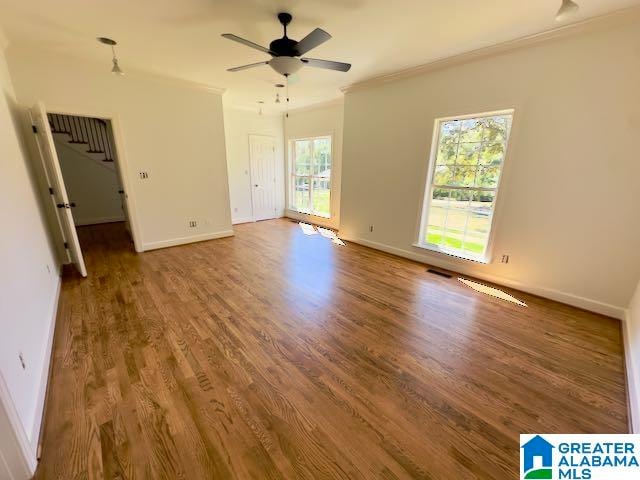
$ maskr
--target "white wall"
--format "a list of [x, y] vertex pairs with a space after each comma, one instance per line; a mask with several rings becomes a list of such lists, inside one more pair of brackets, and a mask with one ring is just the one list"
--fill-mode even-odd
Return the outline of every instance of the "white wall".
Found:
[[[0, 204], [4, 205], [0, 210], [0, 223], [3, 227], [0, 237], [0, 250], [2, 254], [2, 267], [0, 271], [0, 384], [0, 401], [5, 412], [18, 419], [16, 426], [19, 437], [27, 439], [28, 460], [32, 469], [35, 465], [35, 457], [49, 365], [51, 345], [60, 280], [53, 251], [49, 243], [45, 222], [41, 214], [34, 186], [32, 182], [20, 136], [16, 127], [18, 115], [11, 78], [2, 51], [0, 52]], [[10, 433], [3, 429], [0, 433], [4, 442]], [[24, 370], [19, 360], [21, 352], [26, 365]]]
[[640, 281], [636, 289], [630, 304], [624, 327], [626, 366], [628, 393], [631, 415], [632, 429], [633, 433], [640, 433]]
[[[129, 70], [124, 78], [111, 75], [107, 63], [91, 64], [57, 54], [22, 49], [9, 46], [8, 57], [18, 99], [22, 107], [28, 107], [41, 99], [49, 111], [113, 118], [119, 159], [129, 183], [125, 188], [134, 207], [132, 211], [132, 227], [141, 249], [149, 249], [232, 234], [231, 227], [221, 94], [179, 81], [165, 80]], [[140, 180], [139, 171], [148, 171], [149, 179]], [[198, 222], [197, 229], [187, 226], [190, 219]]]
[[[640, 63], [638, 53], [640, 22], [637, 18], [613, 27], [594, 27], [586, 32], [404, 79], [351, 90], [345, 96], [344, 155], [341, 208], [341, 234], [347, 238], [394, 252], [622, 318], [640, 272], [640, 216], [637, 209], [640, 168], [637, 152], [640, 127]], [[515, 117], [498, 212], [493, 263], [485, 266], [412, 247], [417, 237], [435, 118], [498, 110], [515, 107]], [[511, 255], [509, 264], [496, 263], [502, 253]]]
[[277, 172], [276, 183], [277, 195], [276, 199], [279, 216], [283, 214], [285, 202], [284, 191], [284, 171], [283, 123], [282, 114], [265, 114], [261, 116], [256, 112], [229, 107], [224, 107], [224, 117], [227, 158], [232, 222], [235, 224], [253, 221], [250, 168], [249, 135], [253, 134], [271, 136], [275, 138], [276, 150], [276, 160], [281, 167]]
[[[286, 142], [285, 147], [288, 163], [288, 145], [290, 140], [308, 137], [319, 136], [328, 134], [332, 136], [332, 148], [333, 152], [331, 179], [331, 216], [329, 220], [323, 218], [301, 214], [287, 209], [286, 214], [290, 217], [328, 226], [334, 228], [340, 228], [340, 210], [343, 139], [343, 123], [344, 103], [340, 100], [317, 106], [290, 112], [289, 118], [285, 118], [285, 136]], [[287, 203], [289, 193], [287, 188]], [[289, 171], [287, 166], [287, 176]]]
[[60, 163], [66, 188], [70, 200], [77, 205], [72, 211], [73, 217], [76, 225], [86, 225], [125, 220], [119, 191], [120, 187], [116, 172], [112, 163], [104, 163], [81, 153], [70, 147], [65, 142], [56, 141], [56, 149]]

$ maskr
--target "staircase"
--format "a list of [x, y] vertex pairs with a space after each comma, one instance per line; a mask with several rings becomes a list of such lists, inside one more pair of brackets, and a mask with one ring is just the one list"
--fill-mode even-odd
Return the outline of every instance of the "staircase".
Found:
[[114, 159], [113, 149], [107, 129], [107, 123], [103, 120], [95, 118], [49, 113], [47, 115], [54, 138], [67, 135], [65, 142], [79, 152], [81, 147], [88, 154], [93, 158], [97, 158], [103, 162], [112, 163]]

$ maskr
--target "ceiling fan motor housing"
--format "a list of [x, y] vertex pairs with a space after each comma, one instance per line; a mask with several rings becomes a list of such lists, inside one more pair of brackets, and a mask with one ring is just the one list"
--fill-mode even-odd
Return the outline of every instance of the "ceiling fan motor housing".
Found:
[[295, 56], [299, 55], [297, 49], [295, 48], [298, 42], [285, 36], [282, 38], [276, 39], [270, 43], [270, 50], [278, 56]]

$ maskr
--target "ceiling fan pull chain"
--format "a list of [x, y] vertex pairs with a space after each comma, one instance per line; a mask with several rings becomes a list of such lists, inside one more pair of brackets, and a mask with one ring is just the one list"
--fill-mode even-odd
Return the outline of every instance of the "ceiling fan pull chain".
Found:
[[287, 74], [285, 75], [286, 81], [286, 118], [290, 117], [289, 116], [289, 100], [290, 102], [289, 93], [289, 75]]

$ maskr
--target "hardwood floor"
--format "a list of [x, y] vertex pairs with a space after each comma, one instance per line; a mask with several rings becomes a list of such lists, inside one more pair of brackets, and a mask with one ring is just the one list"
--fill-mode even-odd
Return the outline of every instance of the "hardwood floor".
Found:
[[477, 293], [456, 280], [429, 274], [423, 265], [352, 244], [338, 247], [319, 235], [306, 236], [289, 220], [278, 220], [238, 226], [233, 237], [135, 255], [120, 223], [79, 229], [89, 273], [87, 280], [68, 273], [63, 282], [56, 330], [52, 377], [46, 411], [43, 452], [36, 478], [42, 479], [403, 478], [450, 479], [514, 479], [519, 475], [519, 433], [618, 433], [628, 431], [620, 326], [618, 321], [510, 290], [529, 305], [525, 308]]

